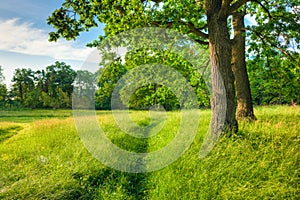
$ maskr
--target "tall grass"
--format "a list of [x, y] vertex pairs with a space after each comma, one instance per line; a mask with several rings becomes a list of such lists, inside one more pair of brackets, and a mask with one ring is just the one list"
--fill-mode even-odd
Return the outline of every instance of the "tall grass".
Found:
[[[31, 116], [24, 117], [21, 121], [13, 117], [2, 115], [1, 120], [11, 122], [0, 122], [0, 136], [5, 132], [5, 139], [0, 141], [0, 199], [154, 199], [295, 199], [300, 199], [299, 190], [299, 167], [300, 109], [283, 106], [276, 106], [272, 107], [259, 107], [255, 109], [258, 120], [252, 123], [240, 122], [240, 132], [232, 138], [220, 138], [212, 152], [204, 158], [199, 159], [199, 153], [203, 138], [209, 125], [210, 117], [209, 111], [201, 111], [200, 125], [195, 140], [189, 149], [175, 162], [161, 170], [149, 173], [133, 174], [117, 171], [104, 166], [94, 158], [90, 154], [83, 146], [77, 134], [73, 119], [64, 112], [55, 117], [56, 113], [37, 112]], [[150, 152], [162, 148], [173, 139], [180, 117], [179, 112], [170, 112], [161, 132], [147, 139], [139, 139], [128, 136], [118, 128], [110, 112], [97, 112], [98, 120], [108, 137], [117, 145], [129, 151], [142, 152]], [[149, 112], [136, 111], [131, 113], [132, 119], [141, 126], [149, 125]], [[26, 113], [16, 113], [6, 115], [26, 115]], [[15, 134], [6, 134], [12, 130]]]

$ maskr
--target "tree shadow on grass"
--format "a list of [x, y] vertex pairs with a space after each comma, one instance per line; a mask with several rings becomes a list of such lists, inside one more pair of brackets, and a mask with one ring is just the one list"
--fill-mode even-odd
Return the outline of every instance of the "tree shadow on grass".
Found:
[[[83, 174], [77, 173], [73, 174], [73, 178], [79, 183], [79, 187], [77, 191], [73, 194], [71, 198], [80, 199], [134, 199], [138, 200], [142, 199], [146, 199], [148, 194], [149, 188], [149, 179], [150, 173], [131, 173], [123, 172], [113, 169], [107, 167], [100, 170], [93, 170], [92, 172]], [[131, 144], [130, 148], [126, 150], [134, 151], [138, 153], [147, 152], [148, 146], [148, 139], [144, 138], [136, 138], [127, 135], [127, 136], [115, 138], [112, 142], [116, 144], [122, 148], [122, 142], [124, 148], [127, 144]], [[146, 165], [141, 157], [141, 160], [137, 162], [132, 164], [131, 168], [134, 169], [139, 168], [139, 171], [146, 171]], [[145, 168], [144, 170], [140, 168]]]
[[16, 125], [8, 127], [4, 128], [1, 128], [0, 126], [0, 142], [3, 142], [8, 139], [15, 135], [21, 130], [23, 129], [23, 127]]
[[148, 174], [144, 173], [140, 173], [136, 174], [123, 172], [108, 168], [103, 169], [84, 175], [79, 173], [73, 174], [73, 178], [79, 182], [79, 188], [72, 194], [72, 198], [77, 199], [121, 199], [121, 195], [123, 199], [134, 199], [138, 200], [146, 198], [148, 189], [147, 185], [148, 179]]

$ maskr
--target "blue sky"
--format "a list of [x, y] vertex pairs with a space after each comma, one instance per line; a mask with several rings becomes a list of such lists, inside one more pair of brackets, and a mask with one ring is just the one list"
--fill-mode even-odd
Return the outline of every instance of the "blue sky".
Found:
[[94, 49], [85, 47], [86, 43], [96, 39], [99, 34], [103, 35], [103, 27], [96, 28], [87, 33], [83, 33], [74, 41], [67, 41], [61, 38], [57, 43], [53, 42], [48, 42], [48, 33], [54, 30], [51, 26], [47, 25], [46, 20], [51, 13], [62, 4], [63, 0], [12, 0], [6, 1], [2, 0], [0, 3], [0, 64], [4, 70], [3, 73], [6, 79], [5, 82], [9, 85], [13, 75], [14, 70], [17, 68], [30, 68], [34, 70], [45, 68], [47, 66], [52, 64], [56, 61], [63, 61], [70, 65], [75, 69], [80, 69], [86, 59]]

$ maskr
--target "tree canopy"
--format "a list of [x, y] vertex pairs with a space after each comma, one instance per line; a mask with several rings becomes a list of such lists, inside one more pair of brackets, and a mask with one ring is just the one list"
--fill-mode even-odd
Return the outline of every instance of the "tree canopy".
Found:
[[[212, 74], [212, 94], [211, 98], [213, 114], [212, 121], [218, 123], [217, 114], [221, 112], [220, 99], [216, 92], [221, 90], [222, 97], [226, 98], [227, 103], [224, 112], [226, 112], [224, 125], [220, 125], [212, 123], [212, 127], [220, 127], [212, 132], [219, 130], [230, 130], [237, 131], [237, 122], [235, 116], [236, 108], [234, 78], [231, 68], [232, 54], [232, 42], [230, 38], [230, 30], [228, 26], [228, 18], [234, 13], [246, 8], [255, 16], [259, 26], [251, 27], [254, 41], [257, 37], [264, 42], [261, 43], [269, 43], [271, 47], [283, 50], [281, 43], [275, 33], [284, 33], [281, 37], [292, 39], [298, 37], [297, 29], [297, 12], [293, 11], [298, 4], [296, 0], [289, 0], [288, 2], [281, 0], [255, 1], [245, 0], [193, 0], [139, 1], [135, 0], [125, 1], [67, 0], [65, 0], [61, 7], [54, 11], [48, 19], [48, 23], [54, 26], [56, 31], [50, 33], [50, 41], [56, 41], [59, 37], [63, 37], [67, 39], [74, 39], [82, 32], [88, 31], [92, 27], [97, 27], [99, 23], [105, 23], [105, 36], [99, 36], [99, 40], [91, 42], [89, 46], [97, 46], [105, 37], [109, 37], [133, 28], [155, 26], [175, 29], [192, 38], [200, 44], [209, 44]], [[273, 18], [267, 22], [266, 18]], [[274, 31], [269, 31], [273, 27]], [[255, 46], [253, 42], [253, 50]]]

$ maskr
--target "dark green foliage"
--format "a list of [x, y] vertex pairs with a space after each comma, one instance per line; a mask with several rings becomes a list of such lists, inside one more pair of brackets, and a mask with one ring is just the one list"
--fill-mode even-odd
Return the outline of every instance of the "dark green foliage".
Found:
[[300, 47], [300, 29], [299, 22], [300, 18], [299, 11], [299, 0], [270, 0], [257, 3], [255, 0], [248, 4], [248, 11], [250, 15], [254, 16], [257, 23], [257, 25], [252, 25], [246, 29], [249, 30], [248, 35], [250, 36], [251, 40], [248, 41], [250, 45], [249, 50], [254, 52], [259, 53], [261, 48], [268, 49], [275, 49], [279, 51], [287, 56], [289, 54], [289, 50], [293, 49], [294, 52], [295, 49]]
[[34, 108], [51, 108], [55, 109], [60, 108], [71, 108], [71, 97], [73, 90], [73, 83], [77, 72], [70, 68], [72, 67], [62, 62], [55, 62], [54, 64], [47, 67], [46, 70], [39, 70], [35, 72], [30, 69], [16, 69], [14, 76], [12, 80], [13, 84], [9, 99], [10, 103], [10, 106], [24, 107], [33, 109]]
[[55, 62], [55, 64], [51, 65], [46, 68], [46, 77], [44, 89], [45, 87], [45, 89], [42, 94], [43, 98], [43, 103], [45, 107], [60, 108], [70, 108], [71, 106], [71, 97], [73, 90], [73, 83], [75, 79], [76, 75], [76, 73], [72, 68], [71, 70], [71, 66], [64, 64], [66, 63]]
[[251, 55], [247, 62], [253, 100], [255, 104], [288, 104], [299, 103], [299, 93], [300, 89], [299, 81], [300, 65], [299, 52], [296, 51], [300, 46], [300, 29], [299, 22], [300, 18], [299, 11], [299, 0], [271, 0], [269, 1], [263, 1], [259, 3], [255, 1], [249, 3], [247, 8], [249, 13], [255, 17], [257, 24], [247, 27], [247, 34], [249, 38], [247, 41], [249, 47], [247, 52]]
[[96, 79], [97, 73], [93, 73], [86, 70], [78, 70], [77, 73], [76, 78], [74, 82], [74, 87], [72, 97], [72, 101], [73, 105], [77, 105], [76, 106], [72, 108], [79, 109], [86, 108], [92, 109], [96, 106], [94, 104], [95, 100], [95, 97], [94, 99], [96, 88]]
[[[134, 84], [130, 83], [131, 87], [126, 89], [126, 83], [121, 83], [125, 85], [118, 88], [119, 90], [120, 99], [115, 102], [114, 103], [115, 108], [128, 107], [132, 109], [148, 109], [152, 107], [161, 108], [168, 110], [175, 110], [183, 107], [178, 98], [171, 89], [160, 83], [147, 83], [150, 76], [154, 74], [158, 76], [157, 71], [149, 72], [151, 68], [146, 67], [148, 64], [154, 66], [161, 65], [169, 67], [179, 73], [192, 87], [197, 97], [199, 106], [204, 107], [209, 106], [209, 95], [206, 84], [202, 78], [200, 73], [196, 72], [191, 64], [173, 53], [166, 51], [155, 51], [147, 49], [138, 49], [138, 50], [127, 52], [123, 64], [120, 58], [116, 58], [112, 55], [105, 54], [107, 60], [113, 60], [99, 70], [99, 76], [97, 80], [98, 84], [98, 88], [95, 100], [97, 109], [111, 109], [111, 102], [112, 94], [118, 82], [125, 73], [140, 66], [139, 72], [144, 68], [145, 73], [135, 76], [132, 73], [130, 80], [125, 80], [128, 82], [134, 81]], [[128, 90], [137, 84], [139, 85], [134, 92]], [[170, 78], [170, 84], [174, 84], [172, 77], [165, 77], [166, 80]], [[124, 97], [131, 93], [130, 99]], [[164, 77], [166, 73], [161, 76]]]
[[1, 108], [5, 107], [7, 100], [7, 94], [8, 96], [7, 92], [7, 89], [5, 84], [0, 83], [0, 108]]
[[99, 75], [97, 79], [98, 86], [98, 90], [97, 90], [95, 99], [96, 109], [111, 109], [111, 100], [112, 94], [116, 85], [118, 81], [126, 72], [126, 68], [121, 64], [121, 60], [120, 59], [116, 59], [108, 64], [105, 68], [100, 68], [98, 72]]
[[15, 100], [21, 104], [24, 104], [30, 92], [32, 92], [34, 89], [34, 71], [30, 70], [32, 69], [28, 69], [22, 68], [24, 69], [16, 69], [12, 81], [13, 82], [12, 89], [12, 94], [15, 98]]
[[[199, 106], [201, 107], [205, 107], [209, 106], [209, 95], [206, 84], [203, 79], [201, 74], [194, 69], [191, 63], [190, 63], [183, 58], [169, 51], [156, 51], [145, 49], [128, 53], [125, 57], [125, 67], [129, 70], [136, 67], [141, 66], [148, 64], [153, 65], [158, 65], [160, 64], [174, 69], [182, 75], [188, 82], [192, 87], [197, 97]], [[170, 110], [178, 109], [181, 106], [178, 99], [175, 95], [171, 89], [159, 84], [150, 84], [140, 88], [134, 93], [134, 97], [132, 99], [136, 99], [137, 102], [139, 100], [138, 107], [148, 107], [152, 105], [162, 105], [165, 109]], [[166, 79], [170, 79], [172, 82], [172, 77], [166, 77]], [[135, 105], [133, 100], [131, 102]]]
[[295, 54], [293, 59], [286, 58], [277, 52], [273, 52], [272, 57], [267, 57], [267, 60], [262, 54], [262, 57], [258, 56], [248, 61], [249, 77], [252, 91], [252, 95], [254, 103], [258, 105], [265, 104], [289, 104], [300, 103], [300, 64], [299, 66], [300, 60], [299, 54]]
[[5, 107], [7, 100], [8, 93], [6, 92], [8, 92], [5, 84], [3, 83], [4, 77], [2, 73], [3, 70], [0, 64], [0, 108], [1, 108]]

